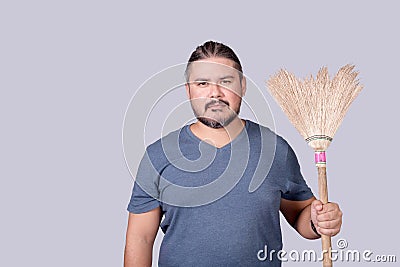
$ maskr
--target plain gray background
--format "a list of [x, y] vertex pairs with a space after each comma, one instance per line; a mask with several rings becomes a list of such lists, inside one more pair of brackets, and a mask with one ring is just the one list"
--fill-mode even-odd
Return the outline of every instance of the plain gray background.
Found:
[[[194, 48], [208, 39], [220, 41], [229, 45], [238, 53], [246, 73], [262, 89], [269, 76], [283, 66], [301, 76], [315, 72], [325, 64], [332, 73], [346, 63], [356, 64], [364, 89], [351, 107], [328, 152], [328, 173], [330, 200], [339, 202], [344, 213], [343, 230], [332, 242], [345, 237], [351, 249], [370, 249], [376, 254], [395, 254], [399, 258], [398, 240], [398, 156], [399, 70], [399, 4], [395, 1], [267, 1], [263, 3], [235, 3], [231, 1], [147, 1], [82, 1], [3, 1], [0, 5], [0, 116], [1, 120], [0, 157], [0, 201], [1, 209], [0, 232], [0, 266], [122, 266], [127, 216], [126, 207], [130, 196], [132, 181], [122, 153], [122, 123], [129, 100], [144, 81], [154, 74], [169, 66], [185, 62]], [[304, 175], [315, 193], [317, 184], [312, 152], [266, 92], [275, 118], [277, 132], [288, 140], [298, 154]], [[285, 250], [320, 249], [320, 242], [303, 240], [282, 220]], [[320, 266], [320, 263], [289, 263], [283, 266]], [[366, 263], [339, 263], [335, 266], [365, 266]], [[383, 266], [396, 266], [396, 264], [379, 264]]]

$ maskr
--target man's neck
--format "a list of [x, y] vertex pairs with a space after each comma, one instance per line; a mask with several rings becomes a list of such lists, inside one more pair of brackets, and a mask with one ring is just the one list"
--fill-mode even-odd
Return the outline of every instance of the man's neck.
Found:
[[245, 125], [245, 121], [238, 117], [232, 121], [229, 125], [221, 128], [217, 128], [217, 129], [209, 127], [198, 121], [190, 126], [190, 130], [194, 133], [193, 134], [203, 141], [208, 143], [218, 148], [220, 148], [226, 145], [236, 138], [240, 133]]

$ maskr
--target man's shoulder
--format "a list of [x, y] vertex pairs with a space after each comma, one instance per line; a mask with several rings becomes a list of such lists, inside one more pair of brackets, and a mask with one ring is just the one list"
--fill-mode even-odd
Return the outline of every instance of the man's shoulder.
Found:
[[166, 156], [166, 154], [177, 154], [182, 148], [182, 144], [187, 142], [188, 138], [186, 130], [187, 126], [187, 125], [170, 132], [147, 146], [146, 149], [146, 153], [152, 158], [162, 158]]
[[249, 120], [246, 121], [249, 122], [249, 128], [250, 132], [256, 133], [260, 133], [260, 135], [263, 139], [264, 141], [271, 142], [271, 141], [275, 143], [279, 147], [286, 147], [288, 146], [288, 142], [284, 138], [269, 127], [265, 126], [253, 121]]

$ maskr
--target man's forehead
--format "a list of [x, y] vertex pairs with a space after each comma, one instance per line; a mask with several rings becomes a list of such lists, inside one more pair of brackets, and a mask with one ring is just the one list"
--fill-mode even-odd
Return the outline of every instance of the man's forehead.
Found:
[[208, 79], [219, 79], [229, 77], [239, 77], [238, 73], [239, 71], [233, 67], [234, 63], [230, 64], [227, 62], [229, 65], [224, 64], [216, 62], [204, 61], [196, 61], [191, 64], [190, 71], [190, 79], [193, 80], [201, 78]]

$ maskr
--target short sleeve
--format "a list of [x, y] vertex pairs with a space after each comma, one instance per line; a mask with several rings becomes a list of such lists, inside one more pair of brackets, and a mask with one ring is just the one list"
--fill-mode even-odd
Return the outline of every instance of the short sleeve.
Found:
[[292, 148], [288, 144], [288, 149], [286, 157], [286, 170], [288, 170], [285, 183], [285, 191], [282, 195], [282, 198], [289, 200], [299, 201], [306, 200], [313, 197], [313, 193], [306, 183], [301, 173], [299, 164], [296, 156]]
[[142, 213], [147, 212], [161, 205], [158, 200], [159, 192], [158, 187], [158, 183], [160, 175], [152, 163], [147, 152], [146, 152], [143, 157], [138, 168], [136, 179], [133, 186], [131, 197], [130, 201], [128, 205], [127, 210], [132, 213]]

